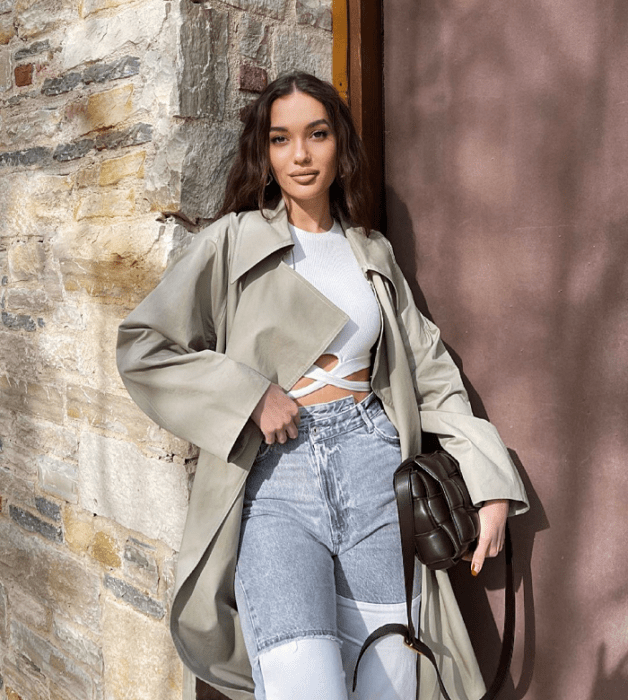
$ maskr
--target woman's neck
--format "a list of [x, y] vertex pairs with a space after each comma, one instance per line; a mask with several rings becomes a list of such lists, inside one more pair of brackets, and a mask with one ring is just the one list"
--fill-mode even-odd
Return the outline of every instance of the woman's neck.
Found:
[[321, 202], [309, 202], [302, 204], [290, 199], [285, 200], [289, 222], [297, 228], [310, 232], [318, 233], [327, 231], [331, 229], [333, 224], [333, 218], [331, 215], [329, 201]]

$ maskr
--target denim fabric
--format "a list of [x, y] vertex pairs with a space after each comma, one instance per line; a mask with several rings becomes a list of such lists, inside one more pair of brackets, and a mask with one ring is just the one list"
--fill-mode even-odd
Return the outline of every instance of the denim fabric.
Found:
[[343, 641], [337, 625], [337, 597], [381, 606], [403, 603], [405, 596], [398, 519], [393, 487], [393, 474], [401, 460], [398, 436], [377, 398], [372, 394], [359, 404], [349, 397], [334, 402], [302, 408], [298, 437], [282, 445], [262, 445], [247, 481], [236, 580], [236, 598], [247, 648], [253, 664], [254, 679], [259, 683], [259, 654], [289, 640], [315, 637]]

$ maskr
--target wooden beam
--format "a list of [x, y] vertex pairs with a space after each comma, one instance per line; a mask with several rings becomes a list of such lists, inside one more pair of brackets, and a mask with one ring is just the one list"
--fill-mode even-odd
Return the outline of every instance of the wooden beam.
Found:
[[348, 92], [349, 88], [348, 77], [348, 13], [347, 0], [333, 0], [332, 5], [332, 21], [333, 35], [332, 66], [333, 84], [340, 94], [343, 99], [348, 103]]
[[374, 226], [381, 227], [384, 221], [383, 210], [384, 206], [383, 173], [384, 164], [383, 135], [383, 58], [382, 35], [382, 0], [333, 0], [333, 47], [333, 67], [334, 83], [338, 89], [348, 82], [348, 101], [356, 127], [363, 140], [369, 159], [372, 189], [374, 198], [372, 211]]

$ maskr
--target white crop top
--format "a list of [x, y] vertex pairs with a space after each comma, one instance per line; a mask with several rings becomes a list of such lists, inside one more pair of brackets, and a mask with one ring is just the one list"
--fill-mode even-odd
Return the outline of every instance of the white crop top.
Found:
[[301, 398], [329, 384], [357, 392], [370, 391], [370, 382], [344, 379], [349, 375], [370, 365], [371, 360], [370, 353], [379, 336], [381, 323], [379, 307], [373, 291], [361, 270], [340, 225], [335, 220], [332, 229], [323, 233], [308, 232], [289, 225], [295, 246], [286, 256], [285, 260], [290, 266], [323, 294], [334, 304], [348, 315], [349, 319], [324, 353], [338, 357], [338, 363], [328, 372], [314, 364], [303, 376], [314, 380], [310, 385], [287, 393], [293, 398]]

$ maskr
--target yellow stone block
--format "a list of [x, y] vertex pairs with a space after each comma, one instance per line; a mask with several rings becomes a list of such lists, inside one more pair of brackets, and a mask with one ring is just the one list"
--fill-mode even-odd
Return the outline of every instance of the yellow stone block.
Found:
[[111, 218], [131, 215], [135, 210], [135, 192], [132, 190], [110, 190], [91, 192], [80, 200], [75, 216], [76, 220], [101, 217]]
[[93, 517], [86, 515], [80, 515], [69, 508], [65, 508], [63, 515], [65, 539], [71, 551], [78, 554], [87, 554], [90, 546], [94, 537]]
[[0, 45], [8, 44], [15, 34], [15, 28], [12, 21], [13, 19], [12, 15], [7, 15], [0, 18]]
[[91, 548], [91, 553], [94, 558], [106, 566], [116, 568], [121, 565], [121, 560], [117, 553], [117, 546], [115, 540], [107, 534], [99, 531], [95, 535], [94, 541]]
[[96, 130], [115, 126], [123, 122], [131, 115], [133, 107], [132, 105], [133, 85], [125, 85], [125, 86], [93, 94], [88, 98], [87, 102], [71, 105], [66, 109], [66, 117], [71, 120], [77, 117], [80, 121], [80, 129], [83, 134]]
[[99, 180], [100, 187], [115, 184], [124, 178], [130, 176], [141, 178], [145, 175], [143, 166], [146, 155], [146, 151], [135, 152], [124, 156], [107, 160], [102, 163]]

